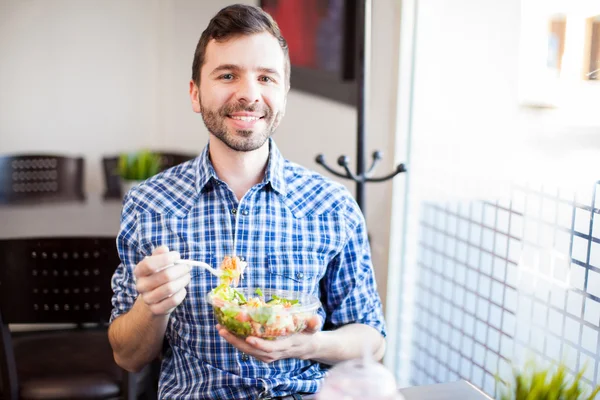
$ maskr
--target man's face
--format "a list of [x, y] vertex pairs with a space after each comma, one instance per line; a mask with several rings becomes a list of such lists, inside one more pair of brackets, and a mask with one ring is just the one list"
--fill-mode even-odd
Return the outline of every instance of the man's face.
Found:
[[206, 48], [205, 62], [201, 69], [200, 88], [190, 82], [190, 93], [194, 111], [201, 113], [208, 131], [234, 150], [247, 152], [260, 148], [274, 132], [285, 112], [287, 88], [284, 73], [284, 54], [276, 38], [267, 32], [234, 37], [224, 42], [210, 41]]

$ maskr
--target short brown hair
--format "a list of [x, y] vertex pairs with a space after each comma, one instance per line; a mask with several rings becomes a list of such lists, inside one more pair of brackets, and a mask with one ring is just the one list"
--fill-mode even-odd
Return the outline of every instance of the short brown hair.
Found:
[[233, 37], [241, 35], [248, 35], [257, 33], [268, 32], [274, 36], [278, 41], [284, 54], [285, 66], [284, 64], [286, 86], [289, 87], [290, 81], [290, 62], [288, 46], [286, 41], [282, 35], [278, 26], [271, 16], [260, 8], [252, 5], [236, 4], [222, 9], [212, 18], [207, 27], [203, 32], [198, 43], [195, 51], [192, 69], [192, 79], [199, 87], [200, 81], [200, 72], [205, 60], [206, 47], [211, 39], [218, 41], [225, 41]]

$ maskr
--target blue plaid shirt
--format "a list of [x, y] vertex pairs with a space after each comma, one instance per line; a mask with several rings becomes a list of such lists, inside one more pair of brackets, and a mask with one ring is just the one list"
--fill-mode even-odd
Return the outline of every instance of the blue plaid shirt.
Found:
[[[269, 160], [264, 180], [250, 189], [239, 202], [227, 184], [218, 178], [209, 160], [207, 146], [199, 157], [157, 175], [130, 191], [125, 199], [117, 245], [121, 261], [112, 279], [114, 294], [112, 320], [130, 309], [137, 296], [132, 272], [135, 265], [161, 244], [180, 252], [182, 258], [202, 261], [217, 267], [226, 255], [238, 255], [249, 263], [240, 286], [286, 289], [315, 294], [321, 299], [323, 307], [319, 311], [325, 322], [324, 329], [331, 329], [352, 323], [362, 323], [373, 327], [386, 336], [380, 299], [376, 287], [364, 220], [356, 203], [343, 186], [284, 159], [271, 139]], [[248, 399], [318, 391], [326, 372], [322, 365], [311, 360], [285, 359], [268, 364], [243, 354], [218, 335], [213, 311], [204, 296], [218, 284], [217, 278], [202, 270], [193, 270], [186, 298], [170, 316], [160, 377], [160, 398], [177, 399]]]

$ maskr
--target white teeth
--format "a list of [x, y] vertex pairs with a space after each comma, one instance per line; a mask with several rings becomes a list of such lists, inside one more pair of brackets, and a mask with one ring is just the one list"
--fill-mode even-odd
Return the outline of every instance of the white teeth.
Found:
[[251, 121], [256, 121], [260, 119], [259, 117], [245, 116], [231, 116], [232, 120], [233, 119], [250, 122]]

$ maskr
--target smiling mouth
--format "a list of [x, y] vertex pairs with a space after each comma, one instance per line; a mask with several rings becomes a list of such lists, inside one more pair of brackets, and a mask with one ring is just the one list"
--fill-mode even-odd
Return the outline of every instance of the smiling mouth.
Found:
[[253, 116], [236, 116], [228, 115], [229, 118], [236, 120], [248, 122], [252, 122], [257, 121], [261, 119], [264, 119], [264, 115], [263, 117]]

